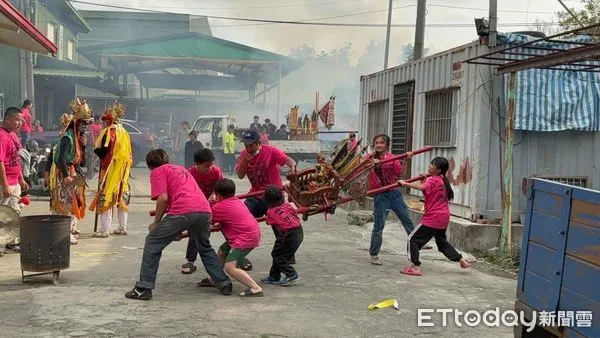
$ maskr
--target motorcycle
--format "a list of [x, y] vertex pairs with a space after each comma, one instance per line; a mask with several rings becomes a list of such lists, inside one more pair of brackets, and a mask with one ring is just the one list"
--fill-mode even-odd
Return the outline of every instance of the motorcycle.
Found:
[[45, 147], [40, 149], [36, 141], [31, 140], [19, 153], [22, 163], [22, 174], [30, 188], [28, 192], [23, 192], [23, 194], [35, 196], [50, 196], [50, 193], [44, 183], [44, 174], [50, 152], [51, 152], [50, 145], [46, 145]]

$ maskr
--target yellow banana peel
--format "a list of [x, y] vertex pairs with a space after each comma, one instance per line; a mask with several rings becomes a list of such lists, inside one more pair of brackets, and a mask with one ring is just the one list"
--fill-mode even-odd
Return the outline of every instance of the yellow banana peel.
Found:
[[375, 304], [370, 304], [368, 307], [369, 310], [381, 309], [391, 307], [393, 306], [395, 309], [399, 310], [399, 305], [397, 299], [387, 299]]

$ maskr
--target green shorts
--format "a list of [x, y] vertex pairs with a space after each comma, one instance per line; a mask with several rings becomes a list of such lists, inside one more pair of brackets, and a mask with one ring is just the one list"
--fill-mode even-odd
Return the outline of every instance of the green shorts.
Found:
[[253, 250], [253, 248], [247, 249], [243, 249], [233, 248], [233, 250], [227, 242], [226, 242], [219, 247], [219, 249], [225, 256], [225, 262], [237, 261], [239, 265], [240, 264], [244, 264], [244, 260], [247, 255]]

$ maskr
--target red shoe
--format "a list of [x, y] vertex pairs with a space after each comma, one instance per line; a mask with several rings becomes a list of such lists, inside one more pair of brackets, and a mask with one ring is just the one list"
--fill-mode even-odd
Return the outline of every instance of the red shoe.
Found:
[[472, 264], [468, 261], [463, 259], [463, 260], [460, 261], [460, 267], [464, 269], [466, 269], [470, 267], [471, 267]]
[[401, 270], [400, 273], [413, 276], [420, 276], [422, 275], [421, 272], [416, 270], [414, 265], [409, 267], [407, 267]]

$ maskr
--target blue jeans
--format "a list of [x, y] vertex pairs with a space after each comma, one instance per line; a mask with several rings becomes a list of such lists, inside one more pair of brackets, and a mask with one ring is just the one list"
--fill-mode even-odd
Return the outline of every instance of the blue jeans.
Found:
[[390, 209], [394, 212], [403, 225], [408, 235], [414, 230], [414, 225], [409, 215], [407, 206], [399, 190], [396, 189], [375, 195], [374, 200], [374, 225], [371, 238], [370, 253], [371, 256], [377, 256], [380, 250], [382, 243], [382, 235], [385, 223]]

